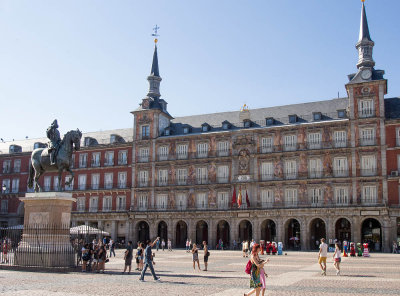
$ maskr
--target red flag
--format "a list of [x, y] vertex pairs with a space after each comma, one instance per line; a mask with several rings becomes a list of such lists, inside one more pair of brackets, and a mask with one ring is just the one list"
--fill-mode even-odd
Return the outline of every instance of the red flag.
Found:
[[246, 189], [246, 202], [248, 209], [250, 207], [250, 203], [247, 191]]
[[242, 192], [241, 188], [239, 188], [238, 201], [237, 201], [239, 209], [242, 204], [242, 195], [241, 190]]
[[234, 185], [234, 188], [232, 198], [232, 207], [235, 203], [236, 205], [236, 190]]

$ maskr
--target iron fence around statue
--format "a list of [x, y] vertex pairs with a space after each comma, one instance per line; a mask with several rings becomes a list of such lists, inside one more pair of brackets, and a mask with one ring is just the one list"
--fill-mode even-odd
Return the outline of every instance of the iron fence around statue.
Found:
[[26, 228], [22, 225], [0, 228], [0, 269], [5, 266], [26, 267], [57, 268], [67, 266], [73, 268], [78, 266], [82, 263], [81, 259], [82, 255], [82, 248], [87, 244], [102, 244], [109, 234], [101, 230], [88, 226], [84, 225], [76, 227], [48, 225], [33, 224]]

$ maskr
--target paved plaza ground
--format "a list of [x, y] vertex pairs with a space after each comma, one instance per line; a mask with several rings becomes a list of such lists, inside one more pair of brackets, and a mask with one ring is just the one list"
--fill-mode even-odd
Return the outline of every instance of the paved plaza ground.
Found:
[[[77, 295], [219, 295], [241, 295], [249, 290], [249, 277], [244, 271], [248, 259], [242, 257], [240, 251], [218, 251], [212, 250], [209, 262], [209, 271], [193, 272], [191, 255], [183, 250], [165, 251], [156, 251], [156, 272], [161, 278], [161, 282], [154, 282], [150, 274], [146, 275], [144, 283], [139, 282], [139, 273], [135, 271], [130, 275], [122, 275], [123, 261], [123, 250], [117, 250], [117, 258], [112, 257], [106, 268], [106, 274], [72, 272], [66, 273], [35, 272], [6, 270], [0, 270], [0, 295], [44, 295], [48, 296]], [[332, 263], [332, 257], [328, 256], [328, 269], [326, 277], [321, 276], [319, 267], [317, 263], [317, 252], [288, 252], [288, 256], [269, 256], [270, 262], [266, 268], [268, 275], [267, 281], [268, 287], [265, 295], [400, 295], [400, 255], [392, 254], [372, 254], [370, 258], [343, 258], [342, 265], [342, 276], [336, 276]]]

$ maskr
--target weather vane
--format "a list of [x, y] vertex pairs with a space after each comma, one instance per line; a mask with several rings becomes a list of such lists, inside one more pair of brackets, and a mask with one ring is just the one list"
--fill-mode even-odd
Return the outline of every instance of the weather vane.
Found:
[[156, 37], [154, 40], [155, 43], [159, 42], [158, 41], [157, 37], [159, 36], [158, 34], [158, 30], [161, 28], [157, 26], [157, 23], [153, 29], [154, 33], [153, 32], [152, 36]]

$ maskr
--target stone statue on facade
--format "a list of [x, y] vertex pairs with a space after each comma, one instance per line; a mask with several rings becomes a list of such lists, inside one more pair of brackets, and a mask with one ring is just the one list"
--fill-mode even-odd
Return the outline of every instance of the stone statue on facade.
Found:
[[249, 169], [250, 156], [248, 151], [244, 149], [239, 152], [239, 174], [245, 175], [249, 173]]
[[[71, 175], [71, 179], [64, 184], [67, 186], [73, 182], [74, 174], [71, 170], [71, 162], [73, 149], [78, 150], [80, 149], [80, 143], [82, 134], [79, 129], [70, 131], [65, 134], [62, 140], [61, 140], [59, 131], [57, 130], [58, 126], [57, 120], [54, 120], [51, 126], [47, 130], [47, 135], [51, 142], [48, 148], [37, 148], [32, 152], [29, 167], [28, 187], [30, 188], [34, 187], [35, 192], [43, 191], [42, 186], [37, 182], [42, 174], [47, 171], [52, 172], [58, 172], [58, 186], [57, 190], [61, 192], [61, 177], [64, 170], [68, 171]], [[51, 156], [52, 152], [54, 156]]]

